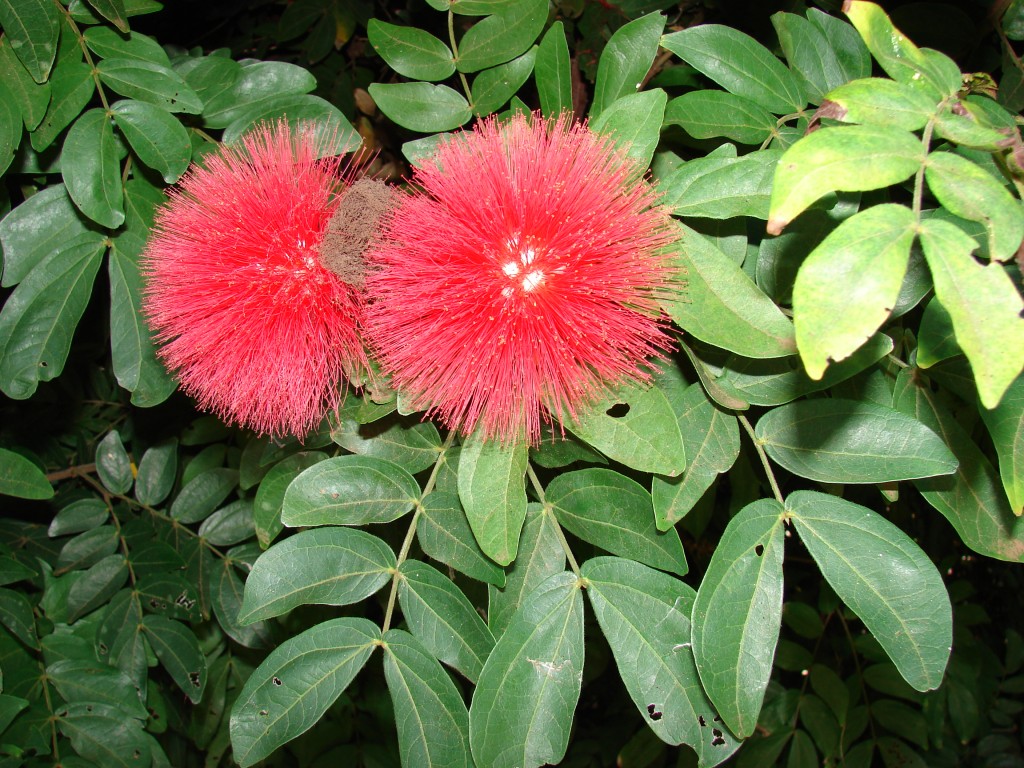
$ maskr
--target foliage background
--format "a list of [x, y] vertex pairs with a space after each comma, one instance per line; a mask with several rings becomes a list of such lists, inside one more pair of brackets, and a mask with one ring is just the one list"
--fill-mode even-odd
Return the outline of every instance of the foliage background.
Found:
[[[1024, 105], [1023, 4], [888, 3], [899, 37], [876, 6], [788, 3], [774, 16], [760, 4], [514, 0], [412, 0], [406, 5], [337, 0], [157, 4], [151, 0], [0, 0], [0, 151], [4, 304], [0, 316], [0, 576], [0, 765], [400, 765], [820, 765], [1023, 765], [1024, 653], [1019, 605], [1024, 557], [1020, 277], [1022, 151], [1016, 114]], [[138, 258], [164, 187], [213, 146], [266, 119], [313, 120], [350, 149], [363, 139], [381, 176], [399, 180], [446, 132], [491, 112], [540, 108], [550, 115], [567, 108], [627, 145], [679, 216], [689, 300], [665, 307], [684, 335], [653, 389], [614, 392], [562, 440], [508, 450], [447, 435], [415, 414], [400, 415], [394, 392], [361, 392], [305, 443], [254, 438], [195, 412], [159, 364], [140, 315]], [[300, 589], [290, 593], [269, 577], [286, 568]], [[324, 487], [350, 502], [344, 511], [323, 501]]]

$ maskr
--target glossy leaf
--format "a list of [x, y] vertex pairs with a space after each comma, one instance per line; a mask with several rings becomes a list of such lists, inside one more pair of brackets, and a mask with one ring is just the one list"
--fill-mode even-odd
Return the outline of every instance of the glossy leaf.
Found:
[[0, 74], [11, 91], [25, 128], [30, 131], [34, 130], [42, 120], [50, 101], [51, 89], [48, 82], [37, 83], [18, 59], [14, 51], [9, 37], [5, 37], [0, 43]]
[[395, 712], [400, 752], [403, 766], [428, 766], [441, 765], [453, 768], [469, 767], [472, 763], [469, 745], [469, 716], [461, 693], [435, 658], [428, 653], [415, 637], [401, 630], [393, 629], [383, 635], [384, 671]]
[[665, 25], [665, 17], [658, 13], [651, 13], [626, 23], [617, 29], [606, 44], [599, 59], [590, 114], [592, 118], [599, 116], [603, 111], [621, 97], [637, 93], [654, 60]]
[[821, 379], [830, 363], [845, 360], [870, 339], [888, 318], [898, 298], [905, 276], [917, 225], [914, 214], [905, 205], [881, 204], [864, 210], [840, 223], [807, 258], [798, 271], [793, 290], [793, 307], [797, 346], [807, 372], [811, 379]]
[[52, 538], [87, 531], [97, 527], [106, 522], [111, 511], [101, 499], [89, 498], [76, 500], [62, 508], [53, 518], [47, 530], [47, 535]]
[[739, 216], [749, 216], [761, 219], [768, 219], [773, 179], [781, 154], [778, 150], [770, 149], [748, 154], [742, 157], [705, 156], [688, 161], [662, 181], [658, 188], [664, 195], [662, 202], [671, 207], [676, 215], [702, 218], [727, 219]]
[[415, 80], [437, 81], [445, 79], [455, 72], [455, 62], [450, 48], [438, 38], [424, 30], [413, 27], [395, 25], [372, 18], [366, 26], [370, 43], [391, 69], [406, 77]]
[[515, 559], [520, 533], [526, 513], [525, 475], [528, 461], [528, 447], [524, 442], [507, 447], [493, 440], [485, 440], [476, 433], [463, 444], [458, 467], [458, 493], [474, 536], [482, 551], [499, 565], [506, 565]]
[[922, 423], [894, 409], [872, 403], [834, 398], [798, 401], [769, 411], [758, 421], [755, 430], [758, 440], [772, 459], [794, 474], [814, 480], [835, 483], [878, 483], [951, 474], [957, 470], [957, 460], [938, 436]]
[[539, 45], [534, 68], [534, 75], [542, 112], [545, 117], [556, 117], [564, 112], [572, 112], [572, 94], [570, 60], [568, 46], [562, 21], [555, 21], [544, 35]]
[[225, 633], [237, 643], [250, 648], [267, 648], [274, 646], [275, 640], [270, 623], [266, 621], [259, 621], [243, 625], [238, 620], [244, 593], [244, 585], [231, 560], [222, 560], [214, 569], [211, 577], [210, 602], [213, 614]]
[[811, 491], [797, 491], [786, 498], [786, 509], [802, 540], [835, 592], [860, 618], [885, 650], [909, 684], [920, 691], [936, 689], [942, 680], [951, 649], [952, 635], [952, 613], [948, 595], [939, 572], [921, 549], [900, 529], [873, 511], [834, 496]]
[[35, 393], [39, 382], [49, 381], [61, 374], [70, 349], [72, 336], [91, 296], [93, 282], [98, 271], [106, 245], [97, 233], [84, 233], [53, 251], [31, 270], [6, 301], [0, 314], [0, 389], [11, 398], [23, 400]]
[[987, 458], [949, 410], [938, 400], [925, 379], [919, 379], [910, 371], [900, 374], [894, 394], [894, 402], [899, 410], [909, 414], [934, 430], [950, 448], [959, 461], [956, 473], [952, 476], [919, 481], [915, 484], [927, 502], [949, 520], [965, 544], [973, 550], [987, 556], [1014, 562], [1024, 562], [1024, 517], [1015, 516], [1000, 486], [999, 477]]
[[602, 631], [610, 645], [620, 674], [633, 701], [647, 725], [665, 742], [672, 745], [688, 744], [696, 751], [701, 765], [712, 766], [725, 761], [741, 743], [716, 721], [717, 714], [700, 683], [689, 639], [691, 631], [690, 615], [696, 595], [687, 585], [667, 575], [628, 560], [600, 556], [584, 563], [580, 571], [587, 582], [587, 595]]
[[308, 70], [295, 64], [281, 61], [262, 61], [248, 62], [241, 68], [233, 62], [223, 64], [227, 60], [208, 57], [203, 64], [190, 71], [187, 77], [189, 84], [204, 91], [203, 123], [212, 128], [224, 128], [234, 122], [255, 103], [269, 98], [310, 93], [316, 86], [316, 79]]
[[711, 90], [689, 91], [669, 101], [665, 113], [665, 124], [679, 125], [696, 140], [723, 137], [741, 144], [753, 145], [761, 143], [771, 136], [776, 127], [776, 117], [762, 106], [747, 98], [723, 91]]
[[375, 593], [388, 581], [397, 561], [391, 548], [380, 539], [360, 530], [345, 528], [318, 528], [299, 532], [270, 548], [257, 559], [246, 581], [244, 599], [237, 621], [244, 624], [284, 614], [296, 606], [309, 604], [344, 605], [358, 602]]
[[123, 193], [117, 146], [108, 115], [102, 109], [92, 109], [83, 114], [70, 129], [64, 143], [62, 155], [62, 169], [64, 181], [71, 198], [82, 213], [102, 226], [113, 229], [119, 227], [124, 222]]
[[281, 518], [284, 524], [291, 527], [318, 525], [357, 525], [391, 521], [411, 511], [420, 494], [418, 483], [411, 475], [399, 466], [378, 458], [353, 455], [347, 455], [320, 461], [296, 477], [288, 487], [284, 497]]
[[137, 32], [119, 33], [106, 26], [96, 26], [85, 30], [84, 35], [86, 43], [90, 50], [101, 58], [126, 58], [147, 61], [167, 67], [171, 66], [170, 58], [158, 42], [151, 37]]
[[363, 618], [345, 617], [325, 621], [289, 639], [269, 654], [247, 680], [232, 709], [230, 731], [234, 758], [242, 768], [247, 768], [268, 756], [283, 744], [311, 728], [342, 693], [366, 662], [381, 635], [378, 627]]
[[145, 165], [158, 171], [167, 184], [175, 183], [187, 168], [191, 159], [191, 148], [188, 133], [180, 121], [163, 109], [143, 101], [123, 100], [112, 105], [111, 109], [119, 129], [140, 159]]
[[609, 135], [639, 167], [646, 168], [650, 163], [659, 141], [667, 97], [664, 91], [657, 89], [638, 93], [628, 94], [607, 105], [598, 116], [589, 122], [590, 129], [596, 132]]
[[96, 455], [96, 469], [102, 483], [112, 494], [124, 494], [131, 488], [134, 478], [132, 462], [125, 449], [118, 431], [113, 429], [97, 444]]
[[729, 729], [741, 739], [754, 732], [771, 672], [772, 662], [781, 624], [783, 578], [782, 567], [784, 540], [782, 505], [772, 499], [760, 499], [744, 507], [729, 523], [713, 554], [693, 605], [692, 650], [704, 689]]
[[165, 66], [151, 62], [125, 58], [104, 59], [96, 65], [101, 81], [112, 90], [120, 95], [130, 99], [135, 99], [155, 105], [168, 111], [178, 113], [199, 114], [203, 109], [203, 104], [189, 85], [172, 70]]
[[34, 649], [39, 648], [33, 605], [29, 601], [28, 597], [22, 592], [11, 589], [0, 588], [0, 622], [11, 634], [28, 647]]
[[254, 525], [259, 543], [266, 549], [283, 529], [281, 513], [287, 489], [300, 473], [326, 459], [328, 454], [318, 451], [301, 451], [285, 458], [273, 466], [265, 475], [261, 481], [254, 500]]
[[456, 64], [459, 72], [471, 73], [506, 62], [524, 53], [536, 40], [547, 20], [548, 8], [546, 0], [521, 0], [515, 4], [501, 9], [473, 25], [461, 39], [458, 46], [459, 54]]
[[21, 141], [22, 133], [22, 116], [15, 103], [15, 95], [6, 82], [0, 81], [0, 174], [5, 173], [15, 158], [15, 152]]
[[771, 20], [779, 39], [780, 46], [791, 68], [801, 79], [804, 91], [811, 103], [819, 105], [827, 92], [857, 77], [856, 71], [846, 66], [824, 31], [811, 21], [797, 14], [780, 12], [772, 15]]
[[41, 469], [28, 459], [14, 452], [0, 447], [0, 495], [4, 495], [28, 499], [48, 499], [54, 496], [54, 489]]
[[455, 493], [435, 491], [424, 499], [422, 512], [417, 527], [417, 536], [420, 546], [427, 555], [448, 565], [475, 579], [500, 587], [505, 584], [505, 572], [486, 556], [477, 544], [458, 497]]
[[533, 71], [538, 48], [533, 47], [524, 54], [504, 64], [480, 72], [474, 79], [471, 88], [473, 114], [484, 116], [496, 111], [506, 104], [509, 100], [522, 86]]
[[545, 496], [560, 524], [578, 537], [610, 553], [635, 560], [683, 576], [687, 571], [686, 560], [678, 534], [674, 529], [662, 533], [656, 529], [651, 495], [636, 482], [612, 470], [596, 468], [560, 474], [546, 487]]
[[31, 146], [35, 151], [40, 152], [50, 146], [60, 133], [80, 115], [93, 96], [95, 89], [95, 83], [89, 67], [79, 61], [69, 59], [58, 63], [49, 81], [51, 89], [51, 99], [43, 120], [30, 136]]
[[206, 685], [207, 673], [206, 659], [193, 632], [184, 623], [157, 615], [146, 615], [143, 620], [144, 632], [148, 642], [162, 665], [187, 698], [195, 705], [201, 700]]
[[954, 224], [934, 218], [922, 222], [920, 235], [923, 248], [934, 282], [936, 295], [951, 317], [957, 341], [971, 363], [981, 402], [987, 408], [995, 407], [1008, 387], [1019, 375], [1024, 364], [1024, 325], [1024, 302], [1005, 269], [996, 262], [983, 266], [971, 257], [977, 243]]
[[88, 231], [84, 221], [67, 194], [66, 188], [61, 184], [56, 184], [39, 191], [19, 205], [0, 221], [0, 243], [3, 249], [3, 287], [11, 287], [22, 281], [29, 272], [54, 250]]
[[372, 83], [368, 91], [380, 109], [390, 118], [403, 127], [423, 133], [436, 133], [451, 130], [465, 124], [472, 116], [470, 106], [463, 96], [447, 86], [418, 82], [388, 84]]
[[758, 289], [748, 276], [705, 238], [693, 230], [680, 224], [682, 236], [676, 248], [676, 265], [688, 279], [685, 295], [676, 300], [662, 300], [662, 305], [671, 318], [685, 331], [703, 341], [750, 358], [772, 358], [789, 356], [797, 352], [793, 325], [770, 299]]
[[72, 623], [81, 617], [105, 604], [128, 581], [129, 571], [125, 557], [120, 554], [111, 554], [92, 565], [72, 584], [67, 597], [68, 622]]
[[173, 485], [177, 468], [177, 440], [172, 438], [147, 449], [139, 462], [135, 486], [136, 497], [144, 505], [155, 506], [167, 498]]
[[337, 424], [331, 430], [331, 440], [353, 453], [380, 458], [396, 464], [411, 473], [416, 473], [432, 467], [439, 457], [441, 441], [437, 428], [431, 423], [414, 420], [398, 420], [384, 419], [368, 424], [361, 424], [350, 416], [351, 411], [346, 407], [342, 412]]
[[408, 560], [400, 566], [398, 596], [404, 617], [412, 633], [434, 657], [462, 673], [472, 682], [476, 682], [485, 661], [494, 645], [494, 637], [468, 599], [452, 580], [427, 564], [414, 560]]
[[[576, 419], [564, 425], [584, 441], [610, 458], [634, 469], [676, 477], [686, 466], [685, 448], [669, 402], [657, 386], [645, 386], [638, 384], [625, 384], [613, 390], [604, 398], [576, 414]], [[619, 414], [625, 405], [625, 414]]]
[[532, 768], [560, 762], [566, 751], [574, 713], [581, 689], [584, 650], [583, 639], [583, 603], [577, 578], [570, 572], [550, 577], [527, 597], [500, 638], [484, 666], [470, 706], [470, 743], [476, 764], [500, 768]]
[[203, 471], [184, 486], [178, 494], [170, 508], [171, 516], [182, 523], [194, 523], [203, 520], [221, 504], [238, 485], [238, 470], [217, 467]]
[[771, 204], [767, 229], [770, 234], [779, 234], [788, 223], [814, 202], [829, 192], [874, 190], [899, 183], [915, 173], [924, 161], [921, 142], [915, 135], [903, 129], [871, 125], [827, 127], [807, 135], [787, 150], [779, 161], [771, 194]]
[[59, 31], [59, 9], [47, 0], [0, 0], [0, 22], [7, 35], [11, 45], [18, 57], [37, 83], [44, 83], [47, 79], [56, 55]]
[[237, 118], [226, 126], [221, 139], [227, 143], [235, 143], [246, 133], [262, 123], [285, 121], [295, 133], [300, 130], [309, 131], [321, 156], [345, 154], [359, 147], [362, 138], [336, 106], [322, 98], [309, 94], [285, 94], [268, 98], [246, 105], [240, 109]]

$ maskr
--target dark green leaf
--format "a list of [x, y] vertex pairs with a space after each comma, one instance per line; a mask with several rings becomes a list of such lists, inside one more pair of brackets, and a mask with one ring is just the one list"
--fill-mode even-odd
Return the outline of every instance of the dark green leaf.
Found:
[[771, 671], [773, 657], [781, 624], [783, 578], [782, 567], [784, 540], [782, 505], [772, 499], [760, 499], [744, 507], [729, 523], [712, 557], [694, 602], [692, 643], [693, 653], [704, 689], [731, 731], [741, 738], [749, 736], [756, 726]]
[[72, 659], [65, 659], [49, 665], [46, 669], [46, 674], [63, 698], [69, 702], [99, 702], [118, 709], [124, 715], [144, 721], [149, 715], [140, 696], [140, 691], [136, 689], [132, 681], [121, 671], [93, 661]]
[[820, 104], [825, 94], [851, 80], [856, 76], [843, 63], [840, 56], [831, 43], [827, 35], [811, 21], [797, 14], [780, 12], [772, 15], [771, 20], [779, 39], [780, 45], [790, 66], [801, 78], [805, 93], [812, 104]]
[[860, 618], [889, 655], [907, 682], [920, 691], [938, 688], [950, 654], [952, 638], [952, 614], [948, 595], [939, 573], [927, 556], [903, 531], [875, 512], [837, 497], [812, 491], [797, 491], [786, 499], [786, 511], [825, 578], [839, 596]]
[[[169, 618], [174, 618], [189, 621], [197, 621], [201, 618], [198, 597], [196, 590], [181, 573], [172, 573], [163, 572], [138, 578], [135, 587], [145, 611]], [[138, 574], [138, 569], [133, 549], [133, 566]]]
[[100, 499], [96, 498], [79, 499], [64, 507], [55, 515], [50, 524], [47, 533], [51, 537], [55, 537], [79, 533], [91, 530], [105, 523], [110, 513], [109, 507]]
[[816, 380], [823, 376], [830, 363], [845, 360], [869, 340], [888, 318], [898, 298], [906, 273], [917, 224], [916, 217], [907, 206], [883, 203], [864, 210], [843, 221], [811, 252], [798, 271], [793, 290], [793, 310], [797, 345], [808, 375]]
[[120, 554], [112, 554], [100, 560], [85, 571], [71, 586], [67, 598], [68, 622], [72, 623], [79, 618], [106, 603], [128, 580], [129, 570], [124, 556]]
[[353, 455], [346, 455], [321, 461], [303, 472], [289, 485], [284, 498], [281, 516], [283, 524], [292, 527], [319, 525], [358, 525], [391, 521], [411, 511], [420, 495], [419, 485], [407, 471], [392, 463], [378, 458]]
[[102, 483], [112, 494], [124, 494], [130, 490], [134, 479], [132, 462], [125, 449], [118, 431], [112, 429], [97, 446], [95, 459], [97, 472]]
[[40, 152], [49, 147], [61, 132], [74, 120], [79, 116], [92, 97], [95, 89], [95, 83], [90, 68], [80, 61], [68, 59], [58, 63], [49, 81], [51, 90], [51, 99], [45, 115], [42, 121], [30, 136], [31, 146], [35, 151]]
[[0, 23], [7, 35], [11, 45], [18, 57], [37, 83], [42, 83], [47, 80], [56, 55], [60, 28], [59, 17], [60, 9], [48, 0], [0, 0]]
[[749, 216], [766, 220], [769, 216], [769, 202], [772, 197], [772, 178], [778, 164], [782, 153], [773, 149], [751, 153], [742, 157], [707, 156], [689, 160], [663, 180], [659, 187], [664, 196], [662, 202], [671, 207], [676, 215], [702, 218], [725, 219], [741, 216]]
[[357, 148], [361, 141], [361, 137], [336, 106], [317, 96], [306, 94], [286, 94], [257, 101], [242, 108], [237, 118], [223, 129], [222, 140], [227, 143], [237, 142], [243, 134], [262, 124], [284, 121], [296, 132], [299, 128], [310, 132], [321, 156], [344, 154]]
[[590, 114], [594, 118], [621, 97], [637, 93], [653, 63], [665, 25], [665, 17], [658, 13], [651, 13], [624, 24], [615, 31], [602, 51], [598, 65]]
[[15, 637], [28, 647], [34, 649], [39, 647], [32, 605], [24, 593], [9, 589], [0, 588], [0, 622]]
[[114, 58], [134, 59], [149, 62], [167, 67], [172, 66], [168, 55], [157, 41], [147, 35], [136, 32], [121, 34], [105, 26], [97, 26], [85, 30], [84, 37], [89, 49], [103, 59]]
[[284, 527], [281, 521], [281, 512], [288, 487], [300, 473], [326, 459], [328, 454], [318, 451], [304, 451], [292, 455], [280, 461], [269, 470], [261, 481], [255, 497], [254, 506], [254, 526], [260, 545], [266, 549]]
[[789, 356], [797, 352], [793, 325], [778, 308], [750, 279], [739, 267], [701, 235], [684, 225], [679, 225], [682, 235], [676, 249], [676, 266], [687, 278], [687, 290], [676, 300], [662, 300], [662, 306], [680, 327], [700, 340], [750, 358], [773, 358]]
[[148, 768], [151, 764], [151, 749], [140, 721], [126, 716], [122, 709], [100, 702], [73, 702], [56, 709], [56, 724], [63, 735], [70, 739], [72, 747], [81, 757], [105, 768]]
[[72, 336], [92, 293], [92, 286], [106, 246], [102, 237], [95, 233], [86, 233], [74, 238], [50, 253], [32, 269], [7, 300], [0, 315], [0, 387], [11, 399], [26, 399], [36, 391], [39, 382], [51, 380], [61, 374], [70, 349]]
[[185, 127], [173, 116], [161, 108], [142, 101], [122, 100], [111, 106], [118, 127], [142, 162], [147, 166], [160, 172], [165, 182], [174, 184], [188, 167], [191, 157], [191, 144]]
[[139, 463], [135, 487], [136, 496], [141, 503], [150, 506], [155, 506], [167, 498], [173, 485], [177, 472], [177, 440], [172, 438], [146, 450]]
[[58, 557], [56, 565], [61, 570], [72, 570], [88, 568], [117, 550], [119, 542], [116, 528], [111, 525], [103, 525], [85, 531], [64, 544]]
[[772, 459], [794, 474], [814, 480], [836, 483], [878, 483], [951, 474], [957, 470], [957, 460], [938, 436], [922, 423], [894, 409], [871, 403], [836, 398], [799, 401], [769, 411], [758, 421], [755, 431], [758, 439]]
[[407, 26], [398, 26], [372, 18], [366, 26], [370, 43], [391, 69], [406, 77], [415, 80], [437, 81], [446, 79], [455, 72], [455, 64], [451, 49], [439, 39], [425, 30]]
[[316, 80], [308, 70], [297, 65], [281, 61], [251, 61], [239, 70], [233, 62], [226, 64], [221, 63], [229, 60], [209, 57], [201, 64], [193, 65], [188, 74], [189, 84], [209, 91], [204, 94], [203, 123], [212, 128], [224, 128], [236, 120], [252, 103], [273, 97], [308, 93], [316, 87]]
[[54, 490], [43, 471], [31, 461], [15, 452], [0, 448], [0, 495], [4, 495], [28, 499], [47, 499], [53, 497]]
[[323, 622], [288, 640], [268, 655], [247, 680], [232, 709], [230, 729], [234, 758], [242, 768], [246, 768], [268, 756], [280, 746], [312, 727], [341, 694], [366, 662], [381, 636], [379, 628], [365, 619], [346, 617]]
[[110, 58], [101, 61], [96, 65], [101, 81], [115, 92], [129, 99], [135, 99], [155, 105], [171, 112], [180, 113], [199, 114], [203, 109], [203, 104], [193, 90], [177, 73], [165, 66], [146, 61], [123, 58]]
[[564, 112], [572, 112], [572, 92], [569, 50], [562, 21], [556, 21], [544, 35], [538, 49], [534, 71], [535, 79], [542, 112], [545, 117], [556, 117]]
[[372, 83], [369, 87], [369, 92], [379, 108], [390, 118], [403, 127], [423, 133], [436, 133], [451, 130], [465, 124], [472, 116], [470, 105], [462, 95], [447, 86], [419, 82], [390, 84]]
[[665, 113], [665, 125], [678, 124], [693, 137], [699, 139], [724, 137], [741, 144], [760, 144], [772, 135], [776, 128], [776, 118], [769, 111], [750, 99], [723, 91], [701, 90], [686, 93], [669, 101]]
[[273, 546], [259, 557], [246, 580], [244, 598], [238, 621], [243, 624], [283, 614], [297, 606], [309, 604], [344, 605], [358, 602], [373, 594], [387, 582], [396, 564], [395, 555], [387, 544], [380, 539], [360, 530], [345, 528], [319, 528], [300, 532]]
[[125, 0], [89, 0], [89, 3], [92, 7], [99, 15], [113, 23], [122, 33], [129, 33], [129, 26], [126, 19], [127, 15], [125, 7]]
[[255, 532], [253, 517], [253, 501], [246, 499], [240, 499], [217, 511], [203, 521], [198, 531], [199, 536], [215, 546], [229, 546], [240, 543], [254, 536]]
[[474, 78], [471, 88], [473, 113], [477, 115], [484, 116], [496, 111], [507, 103], [526, 81], [533, 70], [538, 48], [534, 46], [522, 55], [504, 64], [482, 71]]
[[800, 84], [795, 75], [789, 70], [767, 49], [750, 36], [731, 27], [714, 24], [703, 24], [663, 36], [660, 44], [730, 92], [748, 98], [774, 113], [781, 114], [800, 111], [807, 103]]
[[614, 141], [638, 167], [645, 168], [649, 166], [660, 138], [660, 132], [664, 117], [667, 95], [660, 89], [624, 95], [605, 107], [599, 116], [589, 122], [589, 126], [595, 132], [611, 136]]
[[194, 705], [201, 700], [206, 683], [207, 673], [206, 661], [195, 636], [185, 624], [159, 615], [146, 615], [143, 620], [144, 631], [149, 644], [162, 665], [177, 685]]
[[9, 287], [21, 282], [30, 271], [54, 250], [88, 230], [62, 184], [57, 184], [40, 191], [12, 210], [0, 223], [0, 243], [3, 249], [3, 287]]
[[829, 192], [874, 190], [899, 183], [916, 172], [924, 161], [922, 145], [915, 135], [903, 129], [871, 125], [826, 127], [805, 136], [785, 152], [778, 164], [771, 194], [771, 204], [767, 229], [770, 234], [779, 234], [788, 223], [814, 202]]
[[0, 42], [0, 75], [11, 91], [21, 115], [25, 128], [30, 131], [34, 130], [42, 120], [50, 100], [51, 90], [49, 82], [37, 83], [18, 59], [13, 50], [10, 38], [5, 36]]
[[400, 752], [403, 766], [445, 766], [449, 768], [468, 768], [472, 763], [469, 746], [469, 716], [461, 693], [441, 666], [414, 637], [401, 630], [391, 629], [383, 636], [384, 671], [395, 712], [400, 714], [396, 719]]
[[474, 72], [509, 61], [525, 52], [536, 40], [543, 28], [548, 16], [547, 0], [519, 0], [476, 23], [464, 35], [458, 45], [459, 54], [456, 64], [459, 71], [465, 73]]
[[843, 82], [867, 77], [871, 74], [872, 66], [871, 56], [859, 34], [851, 24], [816, 8], [810, 7], [807, 11], [807, 17], [824, 35], [829, 41], [846, 76]]
[[238, 470], [223, 468], [213, 468], [204, 471], [185, 485], [173, 502], [170, 509], [171, 516], [181, 523], [194, 523], [203, 520], [219, 506], [238, 485]]
[[464, 674], [472, 683], [477, 681], [484, 663], [494, 645], [494, 637], [468, 599], [451, 580], [427, 564], [414, 560], [408, 560], [400, 567], [398, 596], [404, 617], [412, 633], [434, 657]]
[[485, 555], [476, 542], [457, 495], [453, 493], [435, 491], [424, 499], [422, 512], [417, 527], [417, 535], [420, 546], [427, 555], [448, 565], [475, 579], [500, 587], [505, 585], [505, 572]]
[[22, 132], [22, 115], [15, 101], [15, 95], [6, 82], [0, 81], [0, 174], [4, 173], [15, 159], [15, 152], [21, 142]]
[[596, 468], [560, 474], [546, 487], [545, 497], [560, 524], [578, 537], [613, 554], [639, 561], [653, 567], [683, 575], [687, 572], [686, 560], [678, 534], [674, 529], [661, 533], [656, 528], [651, 496], [636, 482], [611, 470]]
[[515, 559], [520, 533], [526, 513], [525, 475], [528, 461], [528, 447], [524, 442], [507, 447], [474, 433], [465, 443], [460, 454], [458, 473], [458, 493], [474, 536], [482, 551], [500, 565], [506, 565]]
[[118, 148], [107, 113], [101, 109], [92, 109], [83, 114], [70, 129], [64, 143], [62, 155], [62, 173], [69, 195], [81, 212], [94, 221], [107, 228], [117, 228], [124, 222], [123, 197]]
[[347, 404], [330, 435], [335, 443], [356, 454], [375, 457], [392, 462], [413, 474], [432, 467], [440, 454], [441, 440], [438, 431], [432, 423], [411, 419], [398, 420], [386, 419], [367, 424], [361, 424], [352, 417]]
[[253, 648], [267, 648], [273, 645], [274, 639], [267, 621], [259, 621], [245, 625], [240, 624], [237, 619], [243, 601], [244, 587], [241, 579], [238, 575], [231, 560], [223, 560], [215, 567], [211, 581], [210, 600], [214, 615], [224, 632], [235, 641], [246, 647]]
[[577, 577], [569, 572], [550, 577], [526, 598], [488, 658], [475, 691], [470, 709], [470, 740], [476, 764], [499, 768], [532, 768], [560, 762], [567, 747], [574, 711], [580, 694], [584, 651], [583, 636], [583, 604]]

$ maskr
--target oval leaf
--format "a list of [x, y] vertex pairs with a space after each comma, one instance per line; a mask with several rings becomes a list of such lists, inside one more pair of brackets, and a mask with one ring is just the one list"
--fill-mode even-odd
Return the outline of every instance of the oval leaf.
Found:
[[388, 84], [372, 83], [369, 87], [369, 92], [379, 108], [390, 118], [403, 127], [423, 133], [435, 133], [452, 130], [466, 123], [472, 116], [470, 105], [462, 95], [447, 86], [417, 82]]
[[498, 564], [506, 565], [515, 559], [520, 533], [526, 514], [525, 476], [528, 460], [528, 446], [524, 443], [506, 446], [492, 440], [484, 440], [476, 432], [464, 444], [460, 455], [458, 469], [458, 492], [468, 520], [480, 549]]
[[14, 452], [0, 448], [0, 494], [21, 498], [41, 500], [53, 497], [54, 489], [41, 469], [28, 459]]

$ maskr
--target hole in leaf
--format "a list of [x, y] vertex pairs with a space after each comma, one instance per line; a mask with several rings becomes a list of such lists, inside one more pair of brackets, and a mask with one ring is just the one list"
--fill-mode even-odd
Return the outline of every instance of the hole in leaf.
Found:
[[200, 688], [200, 676], [198, 672], [190, 672], [188, 675], [189, 680], [193, 687]]
[[281, 686], [282, 682], [280, 678], [276, 676], [272, 676], [272, 683], [276, 686]]
[[712, 746], [720, 746], [725, 745], [726, 742], [720, 729], [713, 728], [713, 738], [711, 742]]
[[656, 721], [661, 719], [663, 715], [662, 711], [658, 711], [656, 705], [652, 703], [647, 705], [647, 710], [649, 715], [652, 720]]
[[762, 557], [764, 550], [764, 546], [761, 544], [759, 544], [755, 546], [755, 553], [758, 557]]
[[606, 410], [606, 414], [610, 417], [615, 418], [621, 418], [627, 415], [630, 411], [630, 407], [628, 403], [617, 403]]
[[699, 725], [702, 727], [706, 727], [707, 724], [705, 718], [701, 715], [698, 716]]
[[263, 709], [259, 710], [259, 716], [264, 717], [268, 715], [269, 714], [267, 710], [266, 709]]

